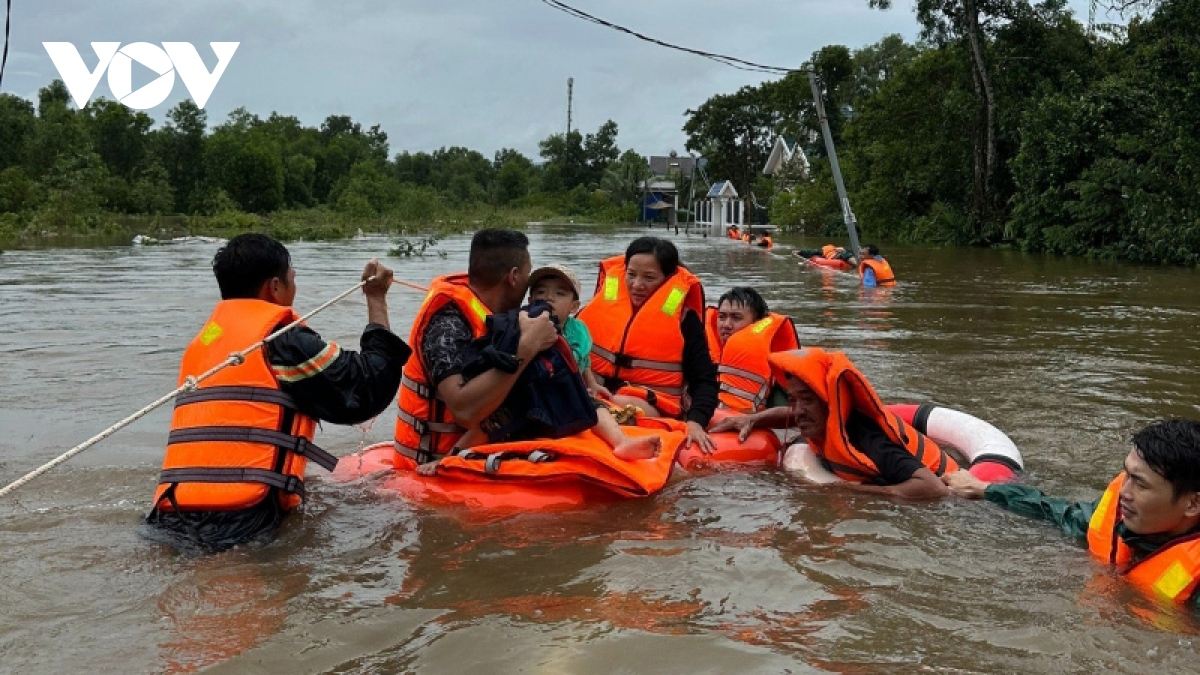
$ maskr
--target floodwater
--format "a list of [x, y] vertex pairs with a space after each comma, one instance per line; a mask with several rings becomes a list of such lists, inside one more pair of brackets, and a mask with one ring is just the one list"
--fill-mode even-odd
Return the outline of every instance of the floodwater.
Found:
[[[1112, 578], [1055, 529], [977, 502], [910, 504], [802, 482], [780, 471], [732, 472], [686, 480], [649, 499], [602, 505], [586, 512], [527, 515], [492, 521], [417, 507], [377, 490], [377, 480], [340, 484], [312, 475], [309, 503], [270, 546], [190, 559], [138, 538], [136, 530], [154, 488], [170, 415], [168, 405], [0, 501], [0, 672], [454, 673], [1098, 673], [1197, 672], [1198, 620], [1157, 607]], [[799, 267], [782, 246], [772, 254], [721, 238], [674, 235], [686, 263], [706, 282], [710, 302], [733, 283], [758, 286], [774, 309], [794, 316], [803, 343], [846, 350], [889, 402], [933, 402], [973, 413], [1009, 433], [1026, 456], [1029, 482], [1061, 496], [1093, 499], [1119, 467], [1131, 432], [1158, 416], [1200, 416], [1197, 272], [987, 251], [884, 247], [902, 282], [892, 290], [863, 291], [853, 277]], [[208, 265], [216, 245], [198, 244], [7, 252], [0, 255], [0, 481], [4, 485], [174, 388], [180, 354], [218, 297]], [[302, 313], [354, 284], [367, 258], [386, 254], [390, 241], [371, 237], [349, 241], [292, 244]], [[591, 288], [597, 257], [619, 253], [638, 232], [566, 225], [531, 227], [535, 263], [567, 262]], [[388, 260], [399, 277], [418, 282], [466, 266], [467, 236], [440, 243], [445, 256]], [[366, 426], [324, 428], [317, 440], [339, 455], [391, 437], [394, 407]], [[310, 321], [326, 337], [354, 347], [366, 316], [363, 300], [354, 296]], [[421, 295], [395, 286], [389, 300], [393, 326], [405, 336]]]

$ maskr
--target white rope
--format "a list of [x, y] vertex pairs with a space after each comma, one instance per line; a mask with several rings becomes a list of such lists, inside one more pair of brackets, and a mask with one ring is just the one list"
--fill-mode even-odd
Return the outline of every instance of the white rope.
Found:
[[357, 290], [376, 277], [372, 276], [331, 299], [295, 321], [276, 331], [257, 343], [239, 352], [231, 353], [226, 360], [198, 376], [189, 376], [182, 385], [96, 435], [34, 470], [0, 490], [0, 498], [87, 449], [169, 401], [179, 394], [195, 390], [199, 383], [227, 367], [243, 363], [246, 356]]

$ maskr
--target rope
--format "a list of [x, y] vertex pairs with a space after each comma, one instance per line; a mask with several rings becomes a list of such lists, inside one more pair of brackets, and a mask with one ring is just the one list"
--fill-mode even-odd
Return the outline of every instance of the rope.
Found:
[[245, 357], [298, 325], [359, 289], [376, 277], [371, 277], [350, 288], [301, 317], [240, 352], [231, 353], [226, 360], [198, 376], [189, 376], [182, 385], [96, 435], [39, 467], [0, 490], [0, 497], [4, 496], [57, 466], [63, 463], [169, 401], [179, 394], [195, 390], [199, 383], [212, 376], [227, 367], [239, 365], [244, 362]]
[[424, 292], [428, 292], [429, 288], [419, 285], [415, 283], [393, 278], [392, 284], [397, 284], [416, 290]]

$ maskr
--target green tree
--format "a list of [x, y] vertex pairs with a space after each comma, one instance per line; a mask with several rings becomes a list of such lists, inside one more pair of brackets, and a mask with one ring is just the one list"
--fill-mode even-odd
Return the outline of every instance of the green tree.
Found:
[[495, 170], [491, 193], [493, 203], [503, 205], [528, 195], [535, 181], [534, 167], [531, 161], [518, 151], [506, 148], [497, 152], [493, 163]]
[[29, 146], [32, 143], [37, 120], [32, 103], [11, 94], [0, 94], [0, 172], [7, 168], [24, 165], [28, 159]]
[[167, 171], [175, 200], [175, 211], [185, 212], [192, 202], [193, 193], [204, 178], [204, 150], [207, 114], [190, 99], [184, 99], [167, 113], [167, 122], [159, 132], [157, 139], [157, 157]]
[[412, 154], [408, 152], [398, 153], [394, 159], [393, 166], [394, 174], [399, 182], [420, 186], [432, 185], [432, 176], [433, 158], [429, 153], [423, 152]]
[[244, 108], [232, 112], [227, 123], [216, 128], [205, 144], [205, 173], [213, 188], [222, 190], [235, 200], [243, 210], [260, 213], [272, 212], [284, 204], [284, 171], [280, 148], [271, 138], [255, 130], [257, 117], [246, 116]]
[[95, 151], [102, 158], [112, 175], [128, 180], [142, 167], [148, 153], [149, 145], [148, 133], [154, 121], [145, 112], [135, 111], [122, 103], [98, 97], [84, 109], [84, 120]]
[[609, 119], [592, 134], [588, 134], [583, 143], [583, 153], [586, 166], [586, 171], [583, 181], [585, 185], [592, 186], [597, 185], [612, 162], [616, 161], [619, 155], [619, 150], [616, 143], [618, 128], [617, 123]]
[[641, 197], [643, 184], [653, 179], [655, 175], [650, 169], [647, 159], [635, 151], [631, 149], [621, 154], [618, 160], [613, 163], [604, 174], [601, 186], [618, 206], [637, 203]]
[[540, 155], [545, 161], [543, 168], [543, 182], [542, 189], [547, 192], [567, 191], [583, 184], [587, 178], [587, 167], [582, 135], [577, 131], [573, 130], [564, 134], [554, 134], [539, 142]]

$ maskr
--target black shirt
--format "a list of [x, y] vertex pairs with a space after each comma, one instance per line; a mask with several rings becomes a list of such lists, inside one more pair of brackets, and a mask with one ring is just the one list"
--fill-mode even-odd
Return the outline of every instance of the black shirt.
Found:
[[[403, 340], [381, 325], [372, 323], [367, 325], [360, 339], [360, 352], [343, 350], [334, 343], [326, 343], [313, 329], [299, 325], [265, 346], [266, 354], [283, 391], [292, 396], [301, 412], [317, 419], [337, 424], [355, 424], [371, 419], [384, 411], [395, 397], [399, 386], [403, 367], [412, 351]], [[326, 349], [336, 350], [337, 356], [323, 368], [292, 379], [287, 379], [296, 366], [320, 357]]]
[[450, 376], [461, 373], [465, 365], [466, 347], [475, 339], [470, 323], [458, 307], [451, 302], [435, 312], [431, 317], [422, 335], [422, 351], [421, 358], [431, 386], [436, 389], [440, 383]]
[[845, 426], [848, 439], [853, 446], [868, 457], [877, 466], [878, 473], [871, 482], [885, 486], [897, 485], [910, 479], [916, 471], [924, 466], [907, 449], [888, 438], [879, 425], [858, 411], [853, 411]]

